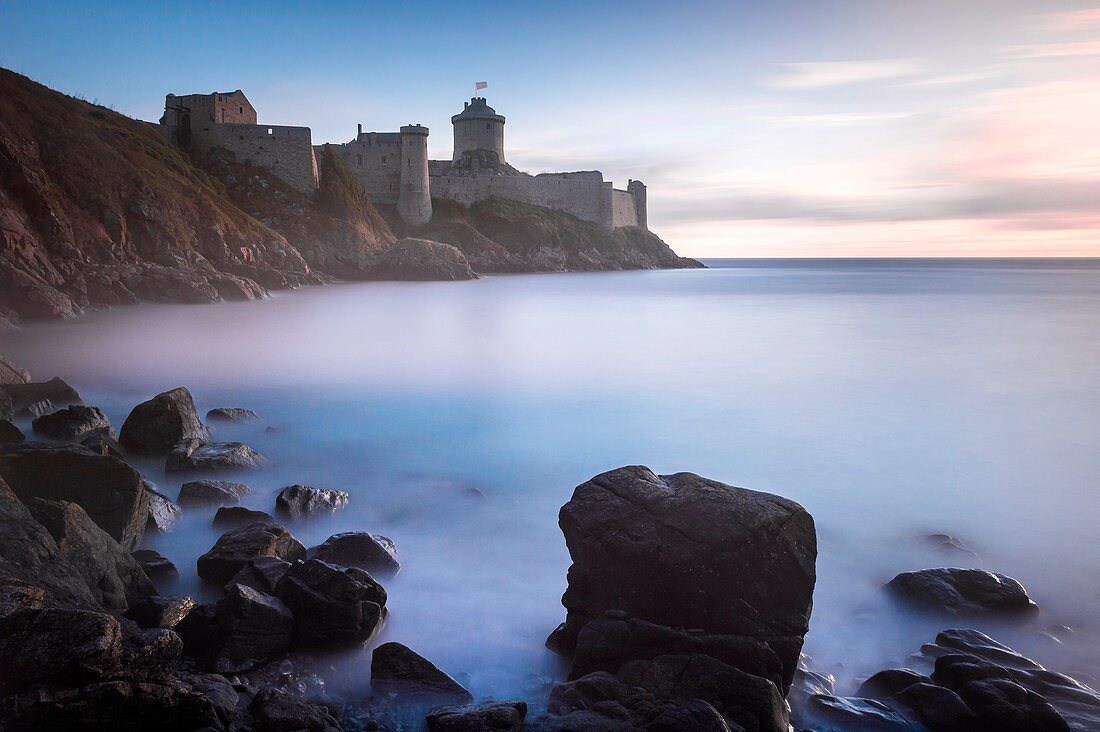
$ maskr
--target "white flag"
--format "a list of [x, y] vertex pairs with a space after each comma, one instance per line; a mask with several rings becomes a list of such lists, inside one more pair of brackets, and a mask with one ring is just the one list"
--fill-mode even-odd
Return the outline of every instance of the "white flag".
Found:
[[477, 81], [479, 82], [475, 82], [475, 91], [483, 89], [487, 87], [487, 82], [483, 81]]

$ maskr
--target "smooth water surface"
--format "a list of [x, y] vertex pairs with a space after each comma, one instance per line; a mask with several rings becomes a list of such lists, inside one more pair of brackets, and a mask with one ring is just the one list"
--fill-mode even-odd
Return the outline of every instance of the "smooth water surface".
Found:
[[[569, 559], [555, 517], [575, 485], [601, 471], [636, 462], [665, 473], [684, 470], [797, 499], [815, 516], [819, 533], [819, 577], [807, 654], [846, 683], [906, 657], [939, 630], [965, 621], [920, 616], [887, 601], [880, 587], [898, 571], [973, 563], [1020, 578], [1043, 609], [1033, 621], [1007, 626], [976, 623], [1011, 645], [1092, 685], [1100, 674], [1100, 382], [1100, 261], [763, 261], [719, 260], [706, 270], [487, 277], [477, 282], [345, 284], [278, 294], [268, 301], [197, 306], [143, 305], [0, 334], [0, 350], [43, 379], [59, 374], [108, 412], [117, 428], [135, 403], [175, 386], [188, 386], [201, 409], [241, 405], [262, 413], [263, 424], [217, 426], [218, 439], [244, 439], [273, 460], [274, 467], [240, 477], [258, 491], [246, 504], [270, 511], [278, 487], [296, 482], [350, 491], [351, 507], [332, 517], [288, 525], [309, 546], [341, 530], [367, 530], [394, 538], [405, 569], [388, 583], [391, 616], [378, 642], [398, 639], [428, 657], [482, 696], [539, 698], [562, 671], [542, 642], [565, 615], [560, 603]], [[214, 596], [194, 578], [194, 560], [216, 540], [208, 509], [189, 509], [178, 530], [146, 541], [178, 563], [184, 576], [170, 591]], [[367, 689], [369, 660], [365, 651], [337, 659], [328, 684], [352, 696]], [[951, 533], [975, 549], [981, 560], [940, 553], [925, 537], [934, 532]], [[182, 481], [148, 459], [139, 466], [171, 497]]]

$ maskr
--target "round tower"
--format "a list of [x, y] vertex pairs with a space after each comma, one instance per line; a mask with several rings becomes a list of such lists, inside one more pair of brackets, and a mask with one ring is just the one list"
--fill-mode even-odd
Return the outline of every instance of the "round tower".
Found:
[[636, 214], [637, 226], [644, 228], [648, 228], [647, 212], [647, 194], [646, 187], [641, 181], [635, 180], [629, 180], [627, 190], [633, 198], [635, 207]]
[[429, 182], [427, 143], [428, 128], [418, 124], [400, 127], [401, 152], [400, 163], [400, 187], [397, 204], [397, 210], [402, 219], [411, 226], [420, 226], [429, 222], [432, 216], [432, 209]]
[[465, 104], [464, 110], [451, 118], [454, 130], [454, 149], [452, 161], [456, 163], [463, 159], [463, 153], [480, 150], [486, 150], [496, 154], [499, 164], [503, 165], [506, 161], [504, 151], [504, 131], [505, 117], [497, 114], [493, 108], [489, 107], [484, 97], [475, 97]]

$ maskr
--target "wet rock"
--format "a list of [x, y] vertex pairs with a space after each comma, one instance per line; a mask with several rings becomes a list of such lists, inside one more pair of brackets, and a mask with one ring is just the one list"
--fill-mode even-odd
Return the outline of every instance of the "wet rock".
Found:
[[134, 558], [95, 523], [79, 505], [64, 501], [46, 501], [38, 498], [28, 501], [27, 506], [33, 516], [52, 536], [63, 558], [81, 574], [93, 596], [104, 609], [114, 612], [124, 612], [130, 604], [156, 595], [156, 588]]
[[259, 732], [340, 732], [340, 727], [337, 721], [325, 707], [295, 700], [287, 693], [271, 687], [266, 687], [257, 693], [250, 706], [255, 730]]
[[157, 531], [164, 532], [170, 531], [182, 515], [180, 507], [147, 483], [146, 490], [149, 508], [147, 526]]
[[194, 440], [205, 441], [209, 439], [209, 432], [200, 420], [191, 395], [186, 388], [180, 387], [160, 394], [136, 406], [131, 412], [120, 430], [119, 441], [125, 449], [144, 454], [161, 454], [169, 452], [182, 441]]
[[106, 613], [73, 609], [46, 608], [19, 611], [0, 618], [0, 695], [6, 695], [36, 683], [46, 682], [79, 685], [120, 673], [123, 650], [122, 631], [118, 620]]
[[477, 279], [477, 275], [473, 270], [462, 251], [453, 245], [423, 239], [405, 238], [396, 242], [379, 256], [369, 271], [368, 278], [376, 280], [441, 280], [448, 281]]
[[0, 385], [0, 421], [10, 422], [15, 416], [16, 411], [12, 400], [4, 388]]
[[[670, 628], [697, 628], [703, 635], [740, 636], [748, 649], [743, 665], [754, 668], [771, 653], [779, 662], [780, 691], [784, 693], [791, 683], [809, 618], [815, 577], [816, 537], [812, 517], [796, 503], [777, 496], [730, 486], [687, 473], [659, 477], [647, 468], [634, 466], [603, 473], [578, 487], [558, 517], [573, 561], [563, 602], [568, 612], [566, 622], [547, 643], [570, 657], [588, 657], [589, 651], [577, 648], [582, 628], [610, 611]], [[601, 665], [612, 668], [615, 661], [600, 651]]]
[[199, 557], [197, 561], [198, 574], [203, 580], [219, 585], [224, 585], [252, 559], [261, 556], [272, 556], [289, 561], [306, 558], [306, 548], [284, 528], [276, 525], [251, 524], [227, 532], [220, 537], [210, 551]]
[[66, 441], [79, 439], [91, 433], [100, 433], [111, 438], [116, 435], [105, 413], [98, 407], [72, 405], [66, 408], [35, 418], [32, 423], [33, 432], [52, 439]]
[[428, 732], [522, 732], [527, 711], [527, 704], [521, 700], [511, 702], [489, 702], [475, 706], [451, 706], [435, 709], [427, 715], [426, 721]]
[[387, 545], [392, 546], [392, 542], [385, 537], [377, 537], [364, 532], [347, 532], [331, 536], [322, 544], [310, 550], [310, 555], [320, 560], [331, 564], [362, 569], [374, 575], [383, 577], [396, 575], [400, 569], [400, 564]]
[[886, 587], [895, 595], [905, 600], [936, 610], [954, 614], [1006, 614], [1030, 612], [1037, 608], [1022, 585], [1016, 579], [1000, 574], [978, 569], [944, 568], [934, 568], [898, 574]]
[[909, 669], [888, 669], [876, 673], [863, 682], [857, 691], [856, 696], [862, 698], [868, 698], [880, 701], [894, 695], [912, 685], [922, 683], [928, 683], [932, 680], [925, 675]]
[[265, 465], [269, 462], [260, 454], [244, 443], [238, 442], [214, 442], [200, 443], [197, 439], [178, 443], [166, 459], [165, 468], [166, 472], [209, 471], [226, 471], [252, 469]]
[[242, 569], [230, 579], [228, 585], [237, 584], [244, 585], [265, 593], [273, 594], [279, 582], [291, 567], [290, 563], [273, 556], [261, 556], [250, 560]]
[[249, 409], [241, 408], [216, 408], [209, 411], [205, 417], [209, 421], [255, 422], [260, 420], [260, 416], [255, 412]]
[[252, 489], [241, 483], [220, 480], [204, 479], [184, 483], [180, 489], [178, 501], [182, 506], [193, 505], [229, 505], [238, 503], [242, 497], [253, 493]]
[[26, 405], [20, 408], [16, 411], [16, 415], [25, 417], [38, 418], [49, 414], [55, 411], [54, 404], [48, 400], [41, 400]]
[[276, 499], [275, 509], [278, 514], [293, 518], [297, 518], [319, 512], [334, 512], [347, 506], [350, 498], [347, 492], [295, 484], [283, 488], [279, 493]]
[[96, 524], [127, 549], [134, 548], [144, 533], [149, 514], [150, 501], [147, 481], [133, 468], [117, 458], [95, 454], [86, 448], [75, 445], [60, 446], [26, 443], [0, 448], [0, 475], [22, 501], [37, 498], [53, 501], [68, 501], [80, 505]]
[[268, 513], [237, 506], [219, 508], [215, 515], [212, 524], [217, 527], [236, 527], [253, 523], [275, 524], [275, 519]]
[[14, 410], [18, 412], [38, 403], [49, 402], [64, 404], [74, 404], [82, 401], [79, 393], [62, 379], [55, 377], [46, 382], [11, 383], [1, 386], [0, 390], [7, 394], [11, 401]]
[[384, 617], [387, 592], [368, 573], [356, 568], [337, 567], [314, 559], [292, 565], [276, 585], [276, 595], [289, 606], [295, 617], [295, 643], [304, 647], [319, 647], [348, 645], [368, 640]]
[[887, 703], [893, 707], [902, 709], [907, 716], [923, 724], [926, 728], [940, 732], [969, 732], [982, 726], [979, 718], [955, 692], [929, 682], [922, 682], [907, 686], [888, 699]]
[[79, 440], [79, 444], [98, 454], [112, 456], [120, 459], [124, 457], [123, 451], [119, 443], [111, 436], [102, 432], [92, 432]]
[[675, 709], [664, 712], [655, 717], [645, 728], [645, 732], [744, 732], [744, 728], [739, 725], [731, 727], [726, 719], [711, 705], [701, 700], [695, 699]]
[[156, 595], [132, 604], [124, 615], [142, 628], [173, 628], [185, 617], [190, 613], [195, 606], [194, 598], [188, 597], [171, 597]]
[[[809, 659], [803, 656], [791, 687], [788, 693], [787, 698], [792, 710], [792, 719], [798, 727], [796, 716], [806, 705], [810, 696], [817, 695], [834, 695], [836, 681], [833, 675], [812, 670], [809, 666]], [[857, 694], [857, 696], [864, 696], [864, 694]]]
[[537, 730], [555, 732], [573, 732], [577, 730], [588, 732], [632, 732], [643, 728], [652, 720], [664, 712], [673, 710], [680, 706], [670, 702], [660, 702], [651, 693], [639, 687], [630, 688], [621, 680], [608, 672], [596, 672], [556, 686], [551, 691], [548, 703], [548, 716], [537, 723]]
[[197, 673], [180, 671], [176, 673], [179, 681], [188, 686], [195, 692], [200, 694], [212, 704], [219, 718], [224, 724], [229, 725], [238, 715], [239, 695], [232, 685], [224, 676], [214, 673]]
[[221, 673], [236, 673], [251, 670], [285, 653], [290, 647], [294, 620], [289, 608], [277, 598], [243, 585], [231, 584], [212, 612], [207, 609], [189, 614], [176, 627], [176, 631], [183, 640], [186, 652], [195, 657], [206, 670]]
[[174, 577], [178, 576], [178, 569], [171, 561], [153, 549], [140, 549], [130, 552], [132, 556], [151, 579]]
[[870, 699], [849, 698], [826, 695], [815, 695], [810, 698], [801, 724], [814, 732], [923, 732], [920, 726], [911, 723], [901, 714], [881, 702]]
[[456, 681], [429, 661], [400, 643], [390, 642], [381, 645], [374, 650], [371, 663], [371, 684], [374, 695], [411, 703], [428, 702], [439, 704], [466, 705], [473, 701], [472, 695]]
[[11, 422], [5, 419], [0, 419], [0, 445], [11, 444], [18, 444], [25, 441], [25, 436], [19, 428]]
[[12, 361], [0, 355], [0, 385], [17, 384], [25, 384], [30, 383], [30, 373], [24, 368], [19, 366]]

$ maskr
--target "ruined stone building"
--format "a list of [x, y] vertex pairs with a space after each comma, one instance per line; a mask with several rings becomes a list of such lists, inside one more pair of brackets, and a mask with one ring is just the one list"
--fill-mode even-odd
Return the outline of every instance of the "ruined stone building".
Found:
[[[414, 226], [427, 223], [432, 217], [432, 198], [452, 200], [467, 205], [495, 196], [563, 211], [609, 229], [628, 226], [647, 227], [646, 187], [639, 181], [629, 181], [626, 190], [617, 189], [598, 171], [589, 171], [528, 175], [507, 163], [504, 144], [505, 117], [487, 105], [485, 98], [474, 97], [452, 119], [454, 145], [451, 160], [427, 160], [428, 129], [418, 124], [401, 127], [398, 132], [364, 132], [360, 124], [354, 140], [331, 146], [374, 202], [395, 205], [403, 220]], [[266, 169], [304, 193], [312, 193], [317, 187], [317, 158], [323, 146], [312, 146], [309, 127], [263, 126], [242, 91], [180, 96], [168, 94], [161, 124], [166, 135], [181, 148], [223, 147], [234, 152], [239, 158]]]

